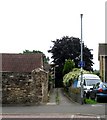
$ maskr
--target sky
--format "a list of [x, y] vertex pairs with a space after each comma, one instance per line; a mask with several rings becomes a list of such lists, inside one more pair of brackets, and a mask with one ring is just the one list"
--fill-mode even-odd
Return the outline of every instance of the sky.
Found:
[[93, 63], [94, 61], [93, 69], [99, 70], [98, 53], [98, 44], [100, 43], [104, 43], [105, 41], [105, 1], [107, 0], [0, 0], [0, 53], [21, 53], [25, 50], [39, 50], [43, 52], [47, 56], [52, 57], [50, 56], [52, 55], [47, 52], [50, 48], [53, 45], [51, 41], [53, 40], [60, 39], [64, 36], [74, 37], [81, 38], [81, 23], [80, 14], [83, 14], [83, 39], [84, 43], [89, 49], [93, 49], [92, 53], [93, 55]]

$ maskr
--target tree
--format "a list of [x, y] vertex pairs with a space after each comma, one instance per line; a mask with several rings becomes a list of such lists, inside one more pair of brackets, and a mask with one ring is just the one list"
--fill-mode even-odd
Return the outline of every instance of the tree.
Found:
[[[80, 54], [81, 56], [81, 46], [80, 39], [78, 38], [65, 36], [60, 39], [56, 39], [56, 41], [52, 41], [53, 43], [53, 47], [51, 47], [51, 48], [48, 52], [52, 53], [53, 64], [54, 62], [56, 65], [60, 65], [59, 66], [56, 71], [56, 79], [57, 79], [59, 80], [55, 83], [57, 83], [61, 85], [62, 85], [63, 74], [62, 73], [64, 65], [66, 59], [70, 59], [74, 61], [76, 69], [77, 67], [78, 69], [78, 65], [80, 61], [81, 57]], [[83, 59], [85, 63], [85, 65], [84, 69], [90, 71], [94, 70], [92, 69], [93, 61], [92, 63], [93, 55], [91, 53], [90, 49], [86, 47], [83, 43]]]
[[98, 70], [94, 70], [93, 73], [94, 74], [99, 75], [97, 76], [102, 77], [100, 75], [100, 71]]
[[42, 53], [43, 55], [43, 57], [44, 63], [48, 63], [50, 59], [48, 58], [50, 57], [46, 57], [46, 55], [42, 52], [38, 50], [28, 51], [30, 50], [25, 50], [24, 49], [23, 54], [31, 54], [38, 53]]
[[63, 70], [63, 75], [64, 75], [70, 72], [71, 70], [72, 72], [72, 70], [75, 66], [75, 64], [73, 60], [69, 59], [67, 61], [66, 59]]

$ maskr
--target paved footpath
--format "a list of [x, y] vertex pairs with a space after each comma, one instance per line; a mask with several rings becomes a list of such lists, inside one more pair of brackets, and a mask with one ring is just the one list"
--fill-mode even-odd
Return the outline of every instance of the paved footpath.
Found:
[[57, 89], [52, 89], [50, 92], [49, 103], [48, 101], [47, 105], [56, 105], [56, 93]]

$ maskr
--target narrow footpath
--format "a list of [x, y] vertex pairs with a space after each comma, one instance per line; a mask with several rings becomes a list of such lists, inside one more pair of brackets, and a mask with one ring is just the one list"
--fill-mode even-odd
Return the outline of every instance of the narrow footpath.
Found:
[[56, 90], [58, 89], [54, 88], [50, 91], [49, 98], [49, 103], [48, 101], [47, 105], [56, 105]]
[[[58, 106], [62, 105], [60, 106], [65, 105], [76, 105], [77, 104], [78, 106], [78, 103], [75, 103], [74, 101], [67, 98], [63, 90], [63, 88], [55, 88], [51, 90], [50, 94], [50, 98], [48, 103], [46, 104], [49, 105], [60, 105]], [[57, 104], [57, 99], [59, 100]], [[58, 98], [56, 98], [57, 96]]]

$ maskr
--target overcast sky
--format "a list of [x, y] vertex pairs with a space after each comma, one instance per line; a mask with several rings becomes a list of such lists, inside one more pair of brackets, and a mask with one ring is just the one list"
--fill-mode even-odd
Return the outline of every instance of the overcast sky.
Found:
[[93, 67], [95, 69], [99, 69], [98, 54], [98, 43], [104, 43], [105, 41], [105, 1], [107, 0], [0, 0], [0, 53], [22, 53], [24, 49], [31, 50], [39, 50], [45, 53], [47, 57], [51, 55], [47, 52], [52, 44], [51, 40], [54, 40], [62, 38], [63, 36], [67, 36], [71, 37], [71, 36], [80, 38], [81, 33], [80, 16], [81, 12], [83, 15], [83, 39], [84, 43], [89, 49], [93, 49], [92, 54], [93, 52], [94, 56], [93, 62], [95, 63]]

